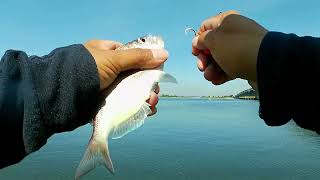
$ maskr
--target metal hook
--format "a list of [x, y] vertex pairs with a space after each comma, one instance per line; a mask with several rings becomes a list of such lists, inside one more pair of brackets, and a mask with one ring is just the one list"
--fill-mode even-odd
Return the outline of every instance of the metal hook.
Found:
[[193, 31], [194, 35], [194, 36], [198, 36], [197, 35], [196, 31], [192, 28], [186, 28], [185, 30], [185, 34], [188, 35], [188, 32]]

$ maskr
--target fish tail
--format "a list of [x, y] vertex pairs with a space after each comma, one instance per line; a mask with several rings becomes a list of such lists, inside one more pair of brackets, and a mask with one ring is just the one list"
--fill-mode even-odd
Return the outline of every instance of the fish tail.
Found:
[[108, 148], [108, 143], [106, 142], [101, 142], [97, 141], [92, 138], [89, 143], [88, 147], [78, 167], [75, 175], [75, 179], [78, 180], [93, 169], [98, 166], [103, 165], [113, 174], [115, 173], [114, 170], [112, 162], [110, 156]]

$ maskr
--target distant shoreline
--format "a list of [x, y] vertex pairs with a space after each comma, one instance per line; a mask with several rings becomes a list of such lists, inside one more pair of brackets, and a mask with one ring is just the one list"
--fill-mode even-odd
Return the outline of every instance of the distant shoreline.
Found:
[[182, 96], [171, 94], [162, 94], [159, 96], [160, 98], [185, 99], [201, 99], [218, 100], [230, 100], [234, 99], [249, 100], [258, 100], [259, 98], [257, 94], [254, 89], [250, 88], [250, 89], [245, 90], [235, 95], [214, 96]]
[[238, 97], [236, 98], [228, 96], [226, 97], [220, 97], [204, 96], [161, 96], [160, 94], [159, 98], [168, 99], [200, 99], [217, 100], [257, 100], [257, 98], [253, 96]]

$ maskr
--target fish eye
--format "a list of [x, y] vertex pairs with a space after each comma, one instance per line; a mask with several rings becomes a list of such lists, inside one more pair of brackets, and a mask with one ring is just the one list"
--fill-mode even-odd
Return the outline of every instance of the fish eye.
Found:
[[142, 40], [140, 41], [145, 42], [145, 39], [143, 38], [140, 39]]

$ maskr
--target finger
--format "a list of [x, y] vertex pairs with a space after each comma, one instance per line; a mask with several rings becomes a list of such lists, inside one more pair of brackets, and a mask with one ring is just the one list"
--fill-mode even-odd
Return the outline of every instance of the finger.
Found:
[[209, 30], [204, 32], [198, 37], [198, 41], [194, 42], [196, 43], [196, 47], [204, 51], [208, 51], [207, 53], [211, 54], [209, 53], [214, 50], [215, 41], [216, 37], [216, 30]]
[[226, 17], [232, 14], [240, 14], [236, 11], [232, 10], [228, 11], [225, 12], [221, 13], [220, 13], [217, 15], [207, 19], [204, 21], [202, 23], [199, 29], [198, 34], [202, 34], [204, 32], [209, 30], [213, 30], [219, 27], [222, 22], [224, 19]]
[[157, 111], [157, 110], [156, 106], [158, 102], [158, 97], [156, 93], [152, 92], [150, 94], [150, 98], [146, 101], [151, 105], [150, 108], [152, 112], [147, 116], [151, 116], [154, 115]]
[[230, 79], [227, 75], [220, 67], [215, 61], [212, 61], [205, 70], [204, 72], [204, 76], [206, 80], [211, 81], [213, 84], [218, 85], [222, 84], [230, 80]]
[[202, 23], [199, 29], [198, 34], [202, 34], [203, 32], [217, 28], [220, 24], [221, 23], [220, 14], [219, 15], [211, 17], [212, 18], [209, 18], [202, 22]]
[[198, 57], [198, 60], [197, 65], [198, 69], [202, 72], [206, 69], [209, 63], [210, 63], [209, 58], [207, 58], [204, 54], [200, 54], [196, 57]]
[[152, 112], [147, 116], [151, 116], [157, 113], [157, 108], [155, 106], [151, 106], [150, 108]]
[[152, 49], [154, 50], [136, 48], [135, 49], [131, 49], [125, 50], [114, 51], [114, 55], [112, 59], [113, 63], [114, 64], [118, 65], [121, 71], [122, 71], [130, 69], [144, 69], [155, 68], [160, 66], [166, 61], [168, 57], [168, 53], [166, 50], [160, 49]]
[[206, 80], [211, 81], [217, 82], [221, 80], [221, 79], [225, 79], [225, 77], [224, 77], [226, 73], [225, 73], [215, 61], [212, 61], [205, 70], [204, 72], [204, 76]]
[[216, 76], [218, 75], [216, 72], [214, 67], [213, 64], [210, 64], [206, 69], [205, 67], [204, 74], [204, 78], [209, 81], [212, 81], [215, 77]]
[[[193, 38], [192, 42], [192, 46], [196, 51], [197, 52], [202, 52], [200, 51], [206, 49], [205, 45], [203, 44], [205, 43], [199, 42], [199, 36], [195, 36], [197, 37]], [[195, 54], [193, 55], [197, 55], [199, 54]]]
[[198, 56], [201, 51], [202, 50], [200, 50], [197, 48], [192, 46], [192, 53], [194, 56]]
[[223, 77], [225, 76], [221, 76], [221, 77], [215, 79], [210, 82], [215, 85], [220, 85], [225, 83], [228, 81]]
[[211, 81], [212, 83], [212, 84], [216, 85], [220, 85], [225, 83], [234, 79], [234, 78], [229, 77], [227, 74], [220, 74], [222, 75], [218, 78]]
[[150, 94], [150, 98], [146, 101], [152, 106], [156, 106], [156, 105], [158, 102], [158, 97], [156, 93], [152, 92]]
[[192, 42], [192, 47], [194, 47], [194, 48], [199, 50], [202, 51], [209, 49], [211, 48], [206, 44], [206, 42], [207, 44], [206, 39], [210, 38], [211, 41], [215, 40], [212, 38], [215, 36], [211, 35], [214, 33], [213, 30], [209, 30], [202, 33], [202, 34], [194, 38]]

